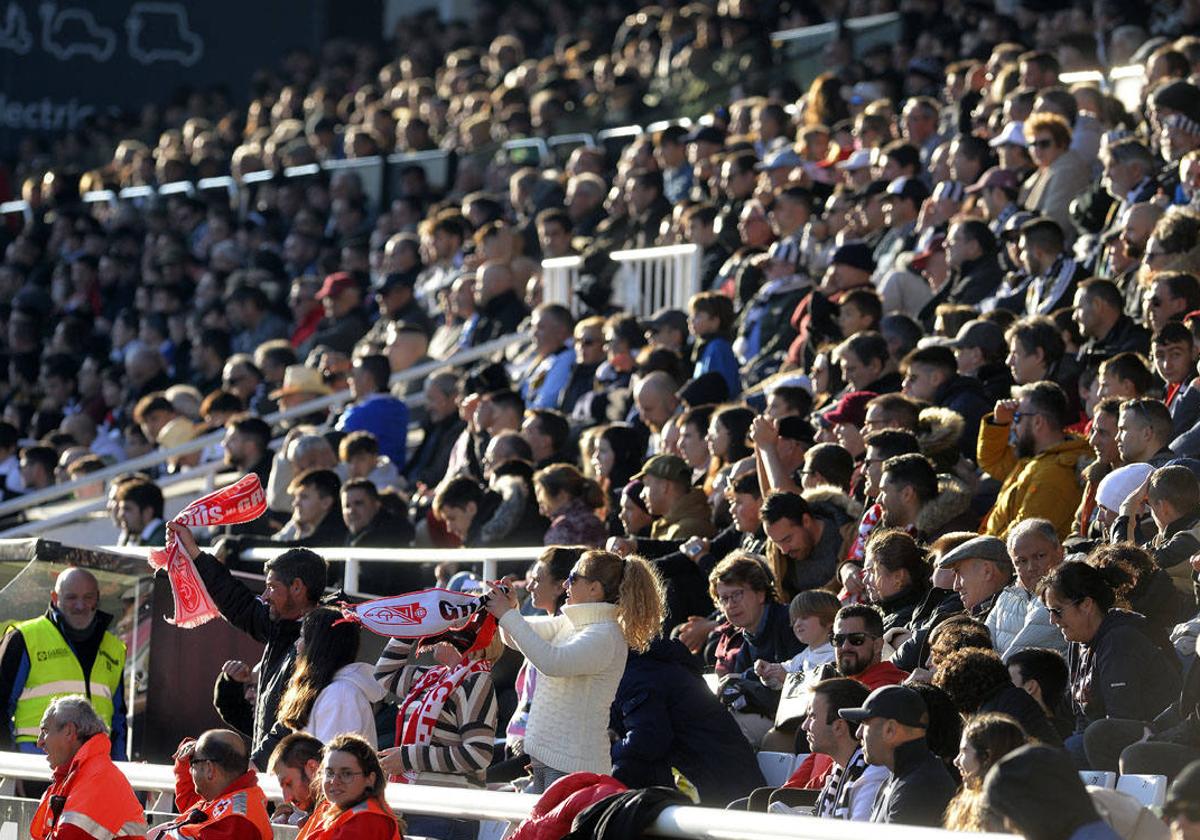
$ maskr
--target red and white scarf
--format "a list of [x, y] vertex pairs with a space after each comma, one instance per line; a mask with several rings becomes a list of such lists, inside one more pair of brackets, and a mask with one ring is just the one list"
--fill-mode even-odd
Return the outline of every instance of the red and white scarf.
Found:
[[[164, 549], [150, 551], [149, 563], [155, 570], [166, 568], [174, 596], [174, 618], [167, 621], [183, 628], [199, 627], [220, 614], [205, 587], [192, 561], [181, 548], [173, 532], [168, 531]], [[256, 474], [251, 473], [233, 484], [205, 496], [191, 503], [171, 521], [192, 527], [222, 526], [240, 524], [254, 520], [265, 513], [267, 505], [264, 491]]]
[[[437, 666], [428, 670], [414, 682], [405, 698], [400, 705], [396, 720], [396, 746], [426, 746], [431, 742], [434, 730], [446, 702], [468, 676], [475, 673], [490, 672], [492, 664], [485, 660], [472, 660], [464, 658], [457, 666]], [[415, 783], [418, 775], [417, 771], [405, 770], [401, 774], [389, 776], [389, 781], [408, 784]]]
[[471, 649], [486, 647], [495, 633], [495, 619], [482, 611], [485, 597], [438, 588], [433, 588], [370, 600], [356, 605], [344, 604], [342, 610], [345, 619], [358, 623], [377, 635], [396, 638], [421, 639], [453, 630], [467, 630], [469, 625], [474, 626], [476, 644]]

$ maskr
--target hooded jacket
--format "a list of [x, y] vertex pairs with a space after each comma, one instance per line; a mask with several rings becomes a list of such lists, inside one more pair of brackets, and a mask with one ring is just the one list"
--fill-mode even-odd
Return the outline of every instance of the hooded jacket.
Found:
[[693, 487], [672, 505], [664, 516], [655, 520], [651, 527], [651, 535], [653, 539], [683, 541], [693, 536], [709, 538], [715, 534], [716, 530], [712, 520], [712, 510], [702, 490]]
[[335, 736], [344, 733], [352, 733], [360, 735], [370, 743], [377, 743], [376, 729], [372, 705], [384, 699], [384, 690], [374, 678], [372, 665], [364, 662], [355, 662], [341, 668], [334, 675], [332, 682], [319, 692], [304, 729], [325, 744]]
[[971, 511], [971, 493], [964, 480], [948, 473], [938, 474], [938, 495], [921, 507], [916, 518], [915, 525], [918, 533], [923, 541], [930, 542], [951, 531], [974, 531], [978, 526], [977, 518]]
[[1071, 435], [1043, 452], [1028, 458], [1018, 458], [1008, 441], [1010, 424], [994, 424], [989, 413], [980, 427], [977, 451], [978, 463], [985, 473], [1003, 482], [998, 496], [981, 529], [982, 533], [1005, 538], [1010, 526], [1021, 520], [1029, 518], [1045, 518], [1053, 522], [1061, 539], [1070, 533], [1082, 493], [1079, 471], [1095, 455], [1086, 441]]
[[1177, 662], [1151, 639], [1145, 618], [1139, 614], [1110, 608], [1092, 639], [1087, 644], [1071, 643], [1068, 655], [1071, 683], [1072, 706], [1076, 719], [1076, 731], [1081, 732], [1090, 722], [1106, 717], [1138, 721], [1152, 721], [1179, 697], [1180, 683]]
[[703, 805], [721, 807], [765, 784], [753, 751], [734, 720], [702, 678], [699, 662], [679, 640], [658, 638], [645, 653], [631, 652], [612, 707], [610, 727], [618, 736], [611, 749], [614, 776], [633, 789], [655, 785], [672, 786], [672, 768], [677, 769], [696, 789]]

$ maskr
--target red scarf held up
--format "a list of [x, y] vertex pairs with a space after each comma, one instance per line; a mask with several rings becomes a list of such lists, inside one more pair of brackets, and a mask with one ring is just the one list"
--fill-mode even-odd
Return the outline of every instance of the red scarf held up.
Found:
[[[168, 530], [164, 549], [150, 551], [149, 564], [156, 570], [166, 568], [174, 596], [174, 618], [167, 621], [183, 628], [199, 627], [220, 614], [205, 587], [192, 561], [182, 549], [174, 533]], [[265, 513], [267, 505], [264, 491], [256, 474], [252, 472], [233, 484], [205, 496], [191, 503], [172, 520], [191, 528], [240, 524], [254, 520]]]

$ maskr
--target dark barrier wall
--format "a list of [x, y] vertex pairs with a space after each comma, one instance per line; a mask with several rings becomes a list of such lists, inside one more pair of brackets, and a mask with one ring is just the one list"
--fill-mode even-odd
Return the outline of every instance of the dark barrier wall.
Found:
[[164, 103], [183, 85], [198, 88], [225, 84], [236, 101], [245, 101], [256, 69], [276, 66], [290, 48], [316, 48], [325, 29], [326, 3], [315, 0], [193, 0], [81, 2], [77, 0], [6, 0], [0, 4], [0, 149], [11, 150], [27, 132], [54, 135], [75, 127], [88, 116], [115, 107], [136, 112], [147, 102]]

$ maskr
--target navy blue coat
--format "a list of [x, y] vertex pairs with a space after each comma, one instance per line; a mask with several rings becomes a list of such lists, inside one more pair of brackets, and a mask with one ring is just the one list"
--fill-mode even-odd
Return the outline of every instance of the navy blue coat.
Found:
[[734, 719], [705, 683], [696, 659], [679, 640], [656, 639], [645, 654], [631, 652], [612, 707], [610, 725], [620, 738], [611, 747], [614, 776], [632, 789], [658, 785], [673, 786], [671, 767], [677, 768], [696, 788], [703, 805], [721, 807], [765, 784], [754, 753]]

